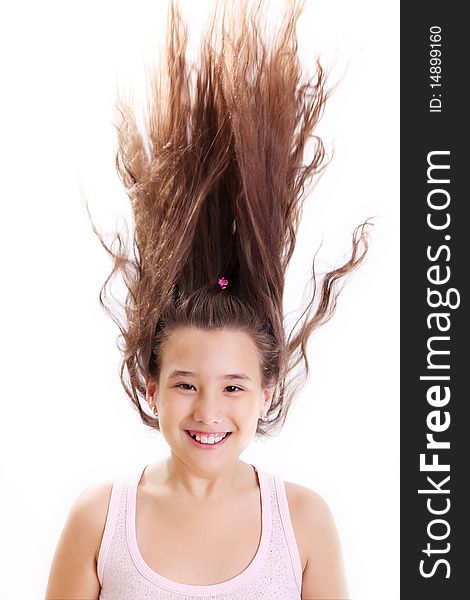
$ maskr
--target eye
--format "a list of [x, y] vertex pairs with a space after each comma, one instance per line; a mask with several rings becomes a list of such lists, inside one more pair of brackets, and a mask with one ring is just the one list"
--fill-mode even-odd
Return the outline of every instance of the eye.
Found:
[[[175, 387], [179, 388], [181, 386], [188, 386], [195, 387], [191, 384], [186, 383], [182, 383], [175, 386]], [[184, 389], [188, 389], [186, 388], [181, 388]]]
[[231, 385], [233, 386], [227, 386], [226, 389], [229, 388], [236, 388], [236, 391], [243, 391], [242, 389], [237, 386]]

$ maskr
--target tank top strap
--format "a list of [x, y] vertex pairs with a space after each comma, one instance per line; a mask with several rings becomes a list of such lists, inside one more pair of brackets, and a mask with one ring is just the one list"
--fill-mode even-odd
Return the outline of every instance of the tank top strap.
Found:
[[131, 481], [131, 478], [124, 476], [115, 479], [113, 482], [105, 524], [103, 535], [97, 561], [97, 574], [101, 587], [103, 584], [103, 578], [107, 557], [111, 546], [118, 521], [122, 521], [125, 517], [126, 506], [127, 490]]
[[302, 581], [302, 569], [300, 555], [297, 544], [290, 514], [285, 487], [285, 482], [279, 475], [272, 475], [272, 483], [275, 493], [277, 503], [275, 509], [276, 516], [275, 523], [282, 528], [295, 580], [300, 594], [301, 591]]

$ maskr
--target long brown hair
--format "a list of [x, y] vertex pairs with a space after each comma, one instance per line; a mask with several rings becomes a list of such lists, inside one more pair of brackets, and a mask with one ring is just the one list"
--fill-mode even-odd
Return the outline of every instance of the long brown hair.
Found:
[[[310, 333], [333, 316], [339, 291], [338, 282], [360, 264], [367, 250], [367, 221], [354, 230], [349, 260], [324, 276], [318, 285], [314, 258], [312, 263], [312, 297], [288, 335], [284, 325], [283, 300], [286, 271], [296, 244], [296, 236], [307, 188], [327, 165], [323, 141], [313, 133], [332, 89], [326, 90], [326, 74], [317, 57], [314, 76], [304, 79], [297, 54], [296, 23], [304, 4], [289, 1], [282, 24], [271, 45], [262, 38], [260, 23], [261, 1], [255, 11], [243, 0], [228, 8], [224, 1], [220, 24], [215, 11], [201, 46], [199, 64], [189, 66], [186, 54], [188, 33], [174, 0], [170, 0], [165, 59], [149, 78], [150, 89], [143, 131], [138, 125], [133, 108], [117, 94], [118, 141], [116, 168], [132, 204], [133, 224], [132, 244], [121, 231], [109, 247], [93, 224], [93, 228], [113, 260], [113, 267], [100, 292], [100, 303], [119, 326], [122, 357], [120, 376], [125, 390], [146, 425], [158, 429], [158, 420], [145, 411], [146, 379], [158, 380], [164, 343], [177, 327], [188, 326], [204, 329], [224, 328], [245, 331], [258, 349], [262, 387], [276, 386], [266, 421], [258, 421], [257, 435], [265, 435], [281, 429], [299, 385], [299, 374], [292, 376], [300, 363], [305, 382], [309, 370], [306, 348]], [[109, 298], [109, 286], [116, 275], [121, 277], [128, 291], [121, 319]], [[314, 158], [304, 165], [303, 152], [309, 139], [314, 145]], [[230, 282], [225, 290], [217, 284], [222, 275]]]

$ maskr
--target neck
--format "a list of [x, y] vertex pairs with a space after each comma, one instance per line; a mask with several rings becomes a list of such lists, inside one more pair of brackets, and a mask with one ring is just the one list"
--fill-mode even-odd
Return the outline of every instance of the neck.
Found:
[[252, 484], [255, 474], [252, 466], [238, 459], [232, 463], [225, 465], [220, 469], [199, 468], [194, 465], [189, 465], [172, 453], [163, 464], [162, 475], [162, 483], [180, 496], [185, 496], [195, 500], [219, 498], [227, 494], [232, 494], [238, 489]]

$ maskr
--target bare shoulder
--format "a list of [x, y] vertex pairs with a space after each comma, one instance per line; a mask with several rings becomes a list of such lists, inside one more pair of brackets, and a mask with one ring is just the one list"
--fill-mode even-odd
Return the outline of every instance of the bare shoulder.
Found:
[[285, 481], [286, 494], [291, 514], [291, 518], [296, 518], [304, 522], [307, 520], [312, 523], [316, 522], [321, 523], [324, 518], [331, 517], [331, 512], [327, 503], [321, 495], [309, 488], [296, 483]]
[[69, 511], [55, 551], [51, 566], [46, 594], [46, 600], [66, 599], [79, 597], [98, 598], [100, 588], [96, 570], [97, 559], [106, 520], [112, 486], [112, 481], [86, 487], [75, 499]]
[[291, 482], [285, 481], [286, 495], [293, 528], [300, 554], [303, 574], [302, 583], [302, 598], [324, 598], [347, 599], [348, 595], [339, 537], [333, 515], [326, 501], [319, 494], [307, 487]]
[[93, 485], [90, 486], [80, 493], [76, 500], [76, 503], [83, 511], [91, 513], [91, 515], [99, 516], [99, 520], [101, 521], [101, 517], [106, 516], [109, 504], [113, 482], [112, 480]]
[[302, 566], [304, 568], [316, 545], [324, 543], [324, 536], [334, 536], [336, 532], [333, 517], [330, 509], [327, 503], [320, 494], [307, 487], [293, 482], [285, 481], [285, 487], [289, 510], [290, 515], [301, 558]]
[[94, 550], [95, 559], [97, 560], [105, 525], [113, 483], [112, 481], [107, 481], [88, 487], [78, 495], [72, 507], [71, 512], [75, 514], [78, 521], [82, 521], [87, 524], [88, 531]]

